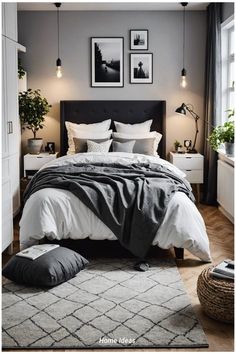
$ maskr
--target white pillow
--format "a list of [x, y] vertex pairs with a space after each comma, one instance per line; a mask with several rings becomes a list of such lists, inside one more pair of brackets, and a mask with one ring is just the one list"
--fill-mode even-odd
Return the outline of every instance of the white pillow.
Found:
[[67, 130], [71, 127], [76, 128], [80, 130], [92, 132], [103, 131], [101, 132], [107, 131], [109, 130], [111, 123], [111, 119], [109, 119], [98, 123], [84, 124], [80, 124], [74, 123], [67, 121], [65, 121], [65, 123]]
[[131, 134], [115, 133], [117, 132], [112, 133], [112, 138], [117, 139], [115, 138], [122, 139], [127, 139], [136, 140], [150, 138], [154, 137], [156, 138], [154, 144], [153, 151], [153, 155], [155, 156], [159, 155], [157, 153], [158, 145], [163, 135], [155, 131], [153, 131], [151, 132], [140, 134]]
[[87, 152], [95, 152], [104, 153], [108, 153], [112, 142], [112, 139], [101, 143], [97, 143], [93, 141], [87, 140], [87, 145], [88, 147]]
[[68, 130], [68, 147], [67, 155], [74, 154], [75, 154], [75, 146], [73, 138], [77, 138], [89, 140], [90, 139], [109, 139], [111, 138], [112, 130], [107, 131], [103, 132], [97, 131], [99, 132], [94, 132], [82, 131], [72, 128], [71, 127], [69, 132]]
[[[67, 153], [71, 154], [75, 153], [74, 143], [73, 141], [73, 137], [80, 137], [76, 135], [78, 134], [76, 133], [84, 132], [93, 133], [104, 132], [108, 131], [109, 128], [111, 123], [111, 119], [109, 119], [98, 123], [86, 124], [78, 124], [67, 121], [65, 121], [65, 125], [67, 130], [68, 140], [68, 144], [69, 148]], [[90, 138], [93, 139], [92, 135]], [[97, 137], [95, 138], [99, 138], [101, 137]], [[107, 137], [110, 138], [110, 137], [111, 136]]]
[[152, 132], [142, 133], [123, 133], [113, 132], [112, 135], [113, 138], [125, 138], [130, 139], [134, 138], [135, 139], [142, 139], [154, 137], [158, 138], [159, 140], [160, 141], [162, 137], [162, 133], [161, 135], [160, 133], [155, 131], [150, 131]]
[[142, 123], [132, 124], [127, 124], [115, 121], [114, 122], [116, 130], [119, 133], [126, 133], [124, 134], [133, 133], [145, 133], [150, 132], [151, 125], [153, 121], [152, 119], [150, 120], [148, 120]]

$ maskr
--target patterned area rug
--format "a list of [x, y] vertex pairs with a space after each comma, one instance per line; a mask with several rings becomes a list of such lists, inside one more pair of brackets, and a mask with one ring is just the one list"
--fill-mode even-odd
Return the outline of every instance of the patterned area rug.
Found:
[[108, 259], [102, 258], [91, 261], [88, 267], [71, 280], [54, 288], [46, 289], [21, 286], [9, 281], [4, 282], [2, 298], [3, 304], [3, 315], [2, 320], [3, 328], [2, 343], [4, 348], [90, 348], [108, 347], [112, 348], [127, 347], [168, 347], [207, 347], [207, 341], [204, 333], [194, 313], [182, 283], [176, 266], [173, 260], [150, 260], [151, 268], [146, 272], [138, 272], [133, 269], [134, 259]]

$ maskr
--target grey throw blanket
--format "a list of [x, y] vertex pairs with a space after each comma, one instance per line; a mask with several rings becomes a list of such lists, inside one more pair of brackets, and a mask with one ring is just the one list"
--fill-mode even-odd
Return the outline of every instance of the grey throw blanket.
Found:
[[110, 228], [123, 246], [129, 250], [136, 256], [144, 258], [151, 244], [164, 217], [169, 202], [175, 192], [178, 191], [184, 192], [190, 199], [194, 200], [189, 183], [183, 179], [178, 177], [167, 169], [161, 166], [154, 164], [144, 164], [124, 166], [117, 164], [96, 164], [75, 164], [56, 167], [46, 168], [38, 172], [34, 177], [26, 189], [24, 197], [25, 201], [30, 197], [30, 195], [43, 188], [56, 188], [68, 190], [78, 197], [90, 210]]

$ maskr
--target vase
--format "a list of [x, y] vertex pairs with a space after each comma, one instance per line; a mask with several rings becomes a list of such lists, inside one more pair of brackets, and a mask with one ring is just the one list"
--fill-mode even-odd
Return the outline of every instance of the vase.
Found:
[[31, 154], [39, 154], [41, 151], [43, 144], [43, 139], [41, 138], [30, 138], [32, 139], [28, 139], [28, 152]]
[[223, 143], [225, 144], [225, 151], [227, 156], [232, 157], [234, 156], [234, 143], [227, 142]]

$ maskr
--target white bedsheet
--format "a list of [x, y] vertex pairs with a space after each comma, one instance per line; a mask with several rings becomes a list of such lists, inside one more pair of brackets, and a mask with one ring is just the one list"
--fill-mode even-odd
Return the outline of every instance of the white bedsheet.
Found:
[[[116, 240], [115, 234], [89, 209], [75, 196], [71, 192], [64, 190], [47, 188], [36, 192], [29, 198], [25, 205], [20, 223], [20, 240], [21, 248], [25, 248], [46, 236], [50, 239], [55, 239], [59, 240], [68, 238], [75, 239], [83, 239], [88, 237], [94, 240]], [[207, 236], [204, 222], [199, 212], [196, 207], [184, 193], [177, 192], [170, 202], [163, 222], [158, 231], [153, 241], [153, 245], [157, 245], [163, 249], [167, 249], [173, 246], [188, 249], [190, 252], [204, 261], [210, 261], [209, 241]], [[72, 162], [114, 162], [124, 164], [147, 162], [157, 163], [165, 166], [181, 177], [185, 174], [168, 162], [156, 157], [138, 154], [116, 153], [101, 154], [99, 153], [84, 153], [71, 156], [65, 156], [55, 160], [47, 164], [42, 168], [68, 164]]]

